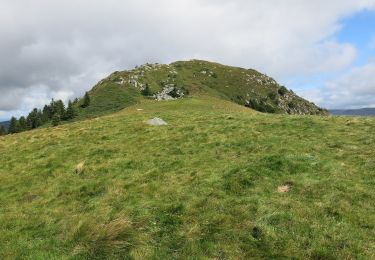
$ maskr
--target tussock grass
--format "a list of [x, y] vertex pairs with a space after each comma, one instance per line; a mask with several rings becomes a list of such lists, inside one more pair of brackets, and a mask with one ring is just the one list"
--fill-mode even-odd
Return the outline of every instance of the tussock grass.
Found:
[[[375, 161], [375, 120], [366, 118], [356, 119], [333, 117], [291, 116], [261, 114], [231, 103], [207, 97], [201, 97], [168, 102], [144, 101], [112, 115], [50, 128], [36, 130], [0, 138], [0, 258], [5, 259], [239, 259], [259, 258], [336, 259], [374, 259], [375, 198], [374, 185]], [[168, 122], [169, 126], [153, 127], [146, 125], [144, 121], [157, 116]], [[292, 185], [288, 193], [278, 193], [276, 189], [283, 185]], [[79, 174], [73, 174], [80, 167]]]
[[80, 174], [82, 174], [84, 172], [85, 166], [85, 162], [80, 162], [75, 168], [75, 173]]
[[116, 257], [121, 258], [128, 257], [131, 249], [136, 243], [134, 236], [135, 229], [132, 227], [132, 223], [126, 218], [118, 218], [104, 224], [99, 224], [89, 220], [85, 221], [80, 220], [77, 225], [72, 231], [69, 238], [69, 242], [75, 245], [72, 254], [76, 257], [80, 256], [84, 257], [88, 257], [91, 259], [100, 259]]

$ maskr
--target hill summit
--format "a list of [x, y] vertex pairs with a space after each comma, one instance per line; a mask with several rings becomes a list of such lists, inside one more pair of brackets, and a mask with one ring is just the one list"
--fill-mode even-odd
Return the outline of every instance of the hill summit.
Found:
[[272, 78], [252, 69], [244, 69], [201, 60], [192, 60], [188, 61], [180, 61], [169, 64], [146, 64], [127, 71], [116, 71], [106, 78], [97, 83], [89, 93], [92, 99], [91, 106], [80, 112], [88, 116], [112, 112], [126, 107], [135, 103], [142, 95], [150, 99], [167, 100], [205, 95], [211, 96], [240, 104], [261, 112], [285, 114], [314, 115], [326, 115], [327, 111], [298, 96], [292, 91], [280, 85]]

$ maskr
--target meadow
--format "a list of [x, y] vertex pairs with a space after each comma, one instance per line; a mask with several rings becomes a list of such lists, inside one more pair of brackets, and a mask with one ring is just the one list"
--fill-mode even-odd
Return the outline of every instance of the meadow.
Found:
[[[297, 116], [259, 113], [239, 105], [210, 97], [198, 97], [165, 102], [144, 100], [113, 114], [87, 120], [0, 137], [0, 259], [270, 259], [375, 259], [375, 119], [363, 118], [320, 116]], [[168, 122], [167, 126], [148, 126], [144, 121], [157, 116]]]

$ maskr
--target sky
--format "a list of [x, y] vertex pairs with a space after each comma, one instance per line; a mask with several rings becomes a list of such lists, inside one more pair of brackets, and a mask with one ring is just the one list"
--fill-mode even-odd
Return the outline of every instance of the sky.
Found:
[[325, 108], [350, 108], [375, 107], [375, 0], [229, 0], [71, 0], [0, 0], [0, 121], [14, 116], [26, 115], [34, 106], [40, 108], [52, 98], [66, 100], [81, 96], [97, 82], [115, 70], [126, 70], [145, 63], [168, 63], [178, 60], [203, 59], [246, 68], [253, 68], [272, 77], [305, 98]]

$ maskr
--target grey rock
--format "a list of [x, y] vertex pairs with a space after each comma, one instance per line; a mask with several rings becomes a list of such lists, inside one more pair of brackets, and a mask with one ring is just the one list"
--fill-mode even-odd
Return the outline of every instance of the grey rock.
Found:
[[163, 119], [159, 118], [156, 117], [156, 118], [151, 119], [146, 122], [148, 125], [157, 126], [168, 125]]

